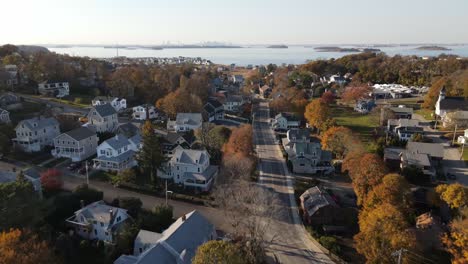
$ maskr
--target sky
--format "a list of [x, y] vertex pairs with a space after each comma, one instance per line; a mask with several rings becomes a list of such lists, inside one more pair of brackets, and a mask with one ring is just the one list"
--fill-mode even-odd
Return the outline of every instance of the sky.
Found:
[[385, 44], [402, 43], [468, 43], [468, 0], [288, 0], [117, 0], [1, 0], [0, 31], [0, 44], [139, 44], [143, 45], [160, 44], [168, 42], [190, 44], [212, 41], [236, 44]]

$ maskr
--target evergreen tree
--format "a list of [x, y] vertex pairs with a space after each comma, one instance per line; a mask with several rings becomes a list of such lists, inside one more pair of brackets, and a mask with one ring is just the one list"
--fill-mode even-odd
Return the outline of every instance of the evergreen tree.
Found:
[[157, 184], [157, 170], [163, 170], [163, 166], [166, 161], [166, 157], [162, 153], [160, 142], [160, 137], [154, 133], [154, 126], [148, 119], [142, 127], [142, 143], [143, 145], [137, 155], [137, 160], [140, 168], [143, 170], [144, 174], [149, 176], [152, 183], [155, 185]]

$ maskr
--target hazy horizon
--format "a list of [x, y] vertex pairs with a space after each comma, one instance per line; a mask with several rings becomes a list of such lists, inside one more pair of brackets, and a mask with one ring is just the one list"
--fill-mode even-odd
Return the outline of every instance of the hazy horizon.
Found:
[[278, 0], [258, 0], [254, 1], [242, 0], [223, 2], [212, 0], [189, 1], [183, 0], [162, 1], [140, 0], [67, 0], [19, 0], [4, 2], [2, 6], [6, 11], [0, 17], [0, 43], [48, 45], [160, 45], [169, 41], [173, 44], [197, 44], [211, 41], [229, 43], [236, 45], [265, 45], [274, 44], [297, 45], [321, 45], [332, 44], [336, 45], [407, 44], [468, 44], [468, 17], [465, 13], [468, 8], [468, 1], [460, 0], [439, 1], [435, 0], [390, 1], [378, 0], [338, 0], [331, 2], [312, 0], [293, 0], [286, 2]]

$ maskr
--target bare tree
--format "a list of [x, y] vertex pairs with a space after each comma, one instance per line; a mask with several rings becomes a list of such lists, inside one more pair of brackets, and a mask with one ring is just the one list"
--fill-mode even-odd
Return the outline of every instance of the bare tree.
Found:
[[229, 180], [226, 184], [219, 185], [215, 192], [216, 200], [220, 208], [224, 211], [227, 220], [234, 230], [232, 234], [234, 238], [239, 239], [243, 244], [246, 255], [246, 263], [263, 263], [265, 257], [266, 251], [270, 244], [276, 240], [276, 235], [271, 236], [270, 227], [274, 216], [278, 210], [278, 197], [272, 192], [256, 183], [247, 181], [242, 179]]

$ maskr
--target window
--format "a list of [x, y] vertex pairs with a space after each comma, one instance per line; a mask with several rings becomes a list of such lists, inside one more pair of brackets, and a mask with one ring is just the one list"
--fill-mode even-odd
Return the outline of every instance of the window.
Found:
[[94, 234], [97, 235], [97, 231], [98, 230], [94, 229]]
[[142, 253], [142, 248], [139, 248], [139, 253]]
[[117, 222], [120, 222], [121, 220], [121, 216], [118, 216], [117, 218]]
[[104, 227], [104, 223], [102, 222], [100, 222], [101, 227]]
[[110, 234], [107, 232], [105, 232], [105, 235], [108, 236]]

